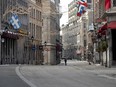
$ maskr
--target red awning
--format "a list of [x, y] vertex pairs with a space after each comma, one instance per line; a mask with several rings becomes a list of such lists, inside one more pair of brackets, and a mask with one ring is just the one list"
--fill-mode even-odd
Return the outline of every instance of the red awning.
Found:
[[107, 28], [110, 29], [116, 29], [116, 21], [113, 21], [109, 23], [108, 24]]
[[98, 33], [101, 33], [101, 35], [105, 35], [106, 34], [107, 24], [107, 23], [103, 25], [98, 31]]
[[99, 29], [104, 30], [108, 29], [107, 28], [107, 23], [106, 23]]
[[103, 31], [100, 29], [98, 29], [98, 33], [101, 33]]
[[100, 33], [102, 35], [106, 35], [106, 30], [109, 29], [116, 29], [116, 21], [112, 21], [112, 22], [104, 24], [99, 30], [98, 28], [98, 33]]

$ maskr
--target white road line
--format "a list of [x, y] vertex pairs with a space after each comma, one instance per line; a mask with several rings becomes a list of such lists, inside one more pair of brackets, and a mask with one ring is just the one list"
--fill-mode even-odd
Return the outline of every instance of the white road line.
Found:
[[38, 87], [32, 83], [28, 80], [21, 74], [19, 68], [20, 70], [20, 66], [19, 66], [15, 68], [16, 74], [25, 82], [31, 87]]

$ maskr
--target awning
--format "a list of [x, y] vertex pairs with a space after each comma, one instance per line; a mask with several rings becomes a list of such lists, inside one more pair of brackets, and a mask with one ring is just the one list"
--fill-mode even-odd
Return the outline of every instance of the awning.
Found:
[[106, 23], [99, 29], [104, 30], [108, 29], [107, 28], [107, 23]]
[[107, 23], [105, 24], [99, 29], [98, 28], [98, 33], [100, 33], [104, 32], [107, 28]]
[[109, 23], [108, 24], [107, 28], [110, 29], [116, 29], [116, 21], [113, 21]]
[[106, 35], [107, 25], [107, 23], [105, 23], [99, 30], [98, 28], [98, 33], [101, 35]]
[[103, 36], [101, 35], [106, 35], [106, 30], [109, 29], [116, 29], [116, 21], [113, 21], [109, 23], [105, 23], [99, 30], [98, 28], [98, 35]]
[[17, 39], [19, 39], [19, 36], [15, 34], [12, 34], [7, 32], [3, 32], [2, 36], [0, 37], [4, 38]]

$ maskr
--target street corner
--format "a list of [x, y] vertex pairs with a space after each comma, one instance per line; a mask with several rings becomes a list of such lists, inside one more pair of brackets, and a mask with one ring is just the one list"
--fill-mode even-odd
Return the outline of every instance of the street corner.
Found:
[[38, 87], [36, 85], [31, 82], [27, 79], [25, 77], [22, 73], [21, 70], [22, 72], [22, 67], [24, 67], [20, 65], [16, 67], [15, 71], [16, 73], [19, 77], [19, 78], [29, 85], [31, 87]]

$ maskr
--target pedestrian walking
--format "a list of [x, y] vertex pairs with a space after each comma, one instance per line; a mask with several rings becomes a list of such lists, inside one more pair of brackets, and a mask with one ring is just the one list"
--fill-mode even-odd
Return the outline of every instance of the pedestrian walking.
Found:
[[67, 58], [64, 59], [65, 65], [66, 67], [67, 64]]
[[91, 52], [88, 52], [88, 62], [90, 66], [92, 61], [92, 56]]

